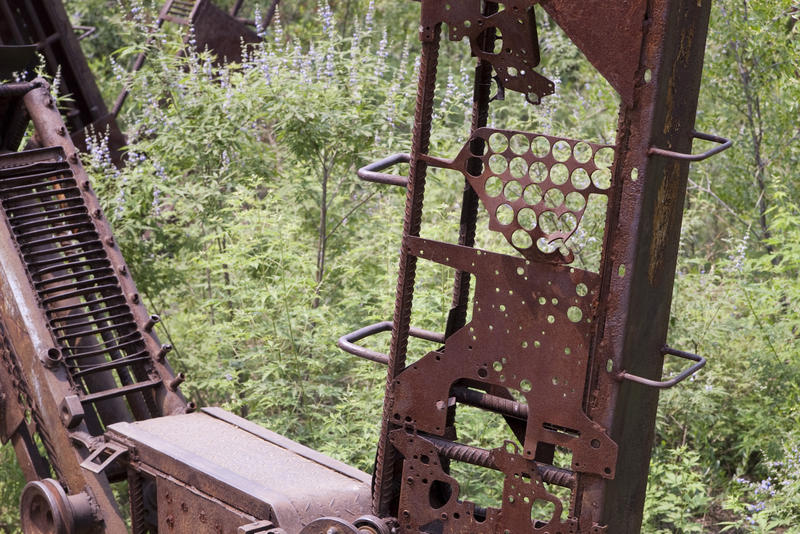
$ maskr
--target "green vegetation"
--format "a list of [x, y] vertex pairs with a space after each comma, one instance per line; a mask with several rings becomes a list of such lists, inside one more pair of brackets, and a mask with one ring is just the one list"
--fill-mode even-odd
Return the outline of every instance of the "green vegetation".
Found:
[[[356, 0], [286, 2], [286, 12], [241, 65], [215, 67], [209, 53], [191, 47], [180, 57], [181, 35], [168, 27], [147, 47], [148, 61], [137, 76], [126, 75], [126, 67], [145, 45], [149, 4], [86, 0], [66, 2], [77, 23], [98, 25], [98, 33], [83, 44], [108, 102], [127, 83], [132, 91], [121, 120], [129, 137], [128, 164], [120, 172], [110, 166], [102, 141], [83, 157], [147, 306], [164, 318], [161, 335], [177, 346], [170, 363], [190, 376], [182, 390], [199, 404], [222, 406], [367, 471], [371, 470], [381, 413], [384, 369], [345, 355], [333, 345], [339, 335], [391, 316], [405, 193], [356, 180], [355, 168], [379, 157], [408, 150], [415, 89], [418, 3]], [[800, 532], [800, 183], [796, 178], [800, 165], [800, 31], [798, 3], [791, 0], [715, 0], [697, 128], [733, 138], [736, 147], [691, 169], [669, 343], [709, 357], [709, 364], [694, 379], [662, 394], [643, 532], [654, 533], [733, 532]], [[551, 22], [539, 20], [544, 74], [558, 82], [558, 93], [536, 108], [512, 93], [492, 111], [492, 124], [613, 143], [617, 108], [616, 96]], [[445, 42], [443, 48], [432, 153], [454, 156], [468, 133], [472, 64], [464, 43]], [[415, 303], [414, 325], [442, 331], [452, 283], [447, 270], [425, 264], [417, 275], [423, 286]], [[454, 229], [458, 199], [449, 174], [438, 172], [431, 177], [425, 206], [434, 217], [422, 231], [434, 238]], [[0, 528], [13, 524], [20, 479], [9, 448], [4, 448], [0, 479]], [[599, 243], [590, 226], [572, 243], [581, 266], [597, 266]], [[503, 439], [496, 426], [475, 420], [466, 435], [491, 444]], [[463, 490], [490, 503], [497, 480], [474, 478]], [[387, 350], [388, 335], [373, 342], [372, 348]], [[420, 354], [425, 345], [411, 345], [410, 354]]]

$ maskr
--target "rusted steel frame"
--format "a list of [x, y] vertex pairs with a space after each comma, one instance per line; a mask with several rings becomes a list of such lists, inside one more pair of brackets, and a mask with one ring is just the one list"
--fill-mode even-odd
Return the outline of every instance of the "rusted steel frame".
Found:
[[[377, 453], [373, 487], [373, 513], [378, 516], [386, 516], [392, 513], [390, 506], [397, 494], [392, 482], [396, 479], [398, 453], [388, 440], [391, 427], [392, 400], [389, 394], [395, 377], [405, 366], [411, 310], [414, 289], [416, 266], [416, 257], [408, 253], [404, 245], [400, 253], [399, 272], [386, 386], [387, 395], [384, 400], [384, 414]], [[422, 43], [419, 78], [412, 142], [412, 146], [403, 233], [404, 242], [409, 236], [418, 236], [420, 231], [427, 164], [418, 157], [428, 152], [429, 148], [441, 29], [441, 23], [432, 29], [435, 38], [430, 42]]]
[[[610, 533], [636, 533], [640, 530], [658, 399], [658, 389], [627, 381], [618, 382], [614, 375], [621, 370], [655, 380], [661, 376], [663, 363], [661, 350], [666, 340], [689, 162], [649, 154], [651, 147], [668, 146], [680, 153], [690, 153], [711, 3], [691, 0], [653, 0], [649, 4], [632, 105], [621, 107], [617, 138], [618, 156], [613, 169], [615, 187], [608, 204], [609, 222], [604, 240], [598, 331], [594, 343], [592, 388], [595, 392], [586, 406], [590, 417], [609, 430], [612, 439], [619, 444], [619, 457], [615, 479], [605, 481], [587, 478], [578, 482], [577, 497], [581, 519], [606, 523]], [[630, 178], [634, 168], [639, 172], [636, 180]]]
[[[343, 336], [337, 341], [337, 346], [346, 352], [365, 359], [388, 365], [389, 361], [389, 356], [385, 354], [356, 345], [355, 342], [376, 334], [383, 332], [391, 331], [393, 323], [389, 321], [384, 321], [367, 326]], [[444, 335], [413, 327], [409, 327], [409, 336], [438, 343], [444, 343]]]
[[[475, 70], [472, 117], [470, 131], [470, 137], [479, 129], [487, 125], [491, 97], [492, 65], [489, 61], [479, 58]], [[455, 270], [452, 301], [444, 335], [449, 336], [464, 325], [466, 321], [470, 284], [470, 274], [460, 270]], [[461, 204], [458, 244], [470, 247], [474, 246], [479, 200], [478, 196], [465, 178]], [[484, 41], [478, 44], [484, 52], [493, 51], [496, 39], [496, 30], [485, 32]], [[474, 137], [470, 147], [473, 153], [482, 153], [484, 146], [484, 139]], [[485, 1], [483, 15], [488, 16], [497, 12], [499, 4]], [[468, 172], [474, 175], [480, 174], [480, 161], [474, 160], [468, 164]]]
[[[435, 446], [439, 454], [449, 459], [495, 470], [503, 471], [495, 462], [492, 451], [451, 441], [426, 434], [420, 434], [421, 437], [430, 442]], [[564, 487], [572, 488], [576, 481], [575, 473], [569, 470], [556, 467], [549, 465], [536, 463], [536, 469], [544, 482]]]

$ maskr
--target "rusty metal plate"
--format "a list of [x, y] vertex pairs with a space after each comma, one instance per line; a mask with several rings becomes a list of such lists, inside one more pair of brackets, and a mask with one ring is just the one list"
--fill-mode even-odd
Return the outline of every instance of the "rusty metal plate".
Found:
[[555, 89], [554, 83], [533, 70], [540, 63], [539, 48], [533, 4], [527, 0], [513, 0], [501, 2], [485, 1], [486, 11], [481, 10], [483, 2], [472, 0], [423, 0], [420, 36], [423, 41], [433, 41], [435, 33], [434, 28], [443, 23], [448, 24], [450, 40], [457, 41], [467, 38], [470, 42], [472, 53], [479, 58], [490, 63], [497, 73], [497, 81], [501, 86], [524, 94], [529, 102], [537, 103], [545, 96], [552, 94]]
[[631, 105], [633, 101], [633, 93], [637, 80], [636, 73], [639, 66], [640, 55], [642, 47], [647, 3], [639, 0], [619, 0], [612, 2], [601, 0], [582, 0], [578, 8], [573, 0], [540, 0], [541, 5], [593, 65], [609, 82], [626, 104]]
[[[571, 264], [574, 258], [571, 252], [564, 255], [557, 250], [548, 251], [548, 246], [559, 239], [564, 244], [576, 231], [588, 204], [590, 195], [596, 194], [605, 196], [611, 185], [611, 168], [615, 150], [613, 146], [527, 132], [482, 128], [477, 130], [452, 162], [445, 163], [438, 159], [422, 157], [431, 164], [461, 171], [489, 214], [489, 229], [502, 233], [508, 242], [529, 260]], [[483, 142], [475, 144], [476, 138]]]

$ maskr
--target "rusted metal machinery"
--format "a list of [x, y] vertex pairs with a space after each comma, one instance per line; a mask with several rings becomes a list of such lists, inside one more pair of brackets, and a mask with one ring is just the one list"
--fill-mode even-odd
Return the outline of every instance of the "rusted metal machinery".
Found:
[[[158, 319], [145, 311], [45, 81], [0, 85], [0, 357], [0, 439], [12, 442], [28, 482], [20, 501], [24, 531], [39, 534], [123, 533], [127, 528], [111, 488], [112, 482], [128, 480], [132, 532], [190, 533], [199, 532], [297, 534], [636, 533], [640, 528], [658, 391], [686, 379], [706, 362], [703, 358], [665, 345], [689, 161], [704, 159], [731, 145], [729, 141], [693, 130], [710, 6], [708, 0], [662, 0], [619, 2], [547, 0], [535, 1], [422, 0], [420, 77], [411, 153], [389, 157], [358, 172], [363, 179], [406, 187], [407, 198], [394, 319], [358, 330], [339, 340], [345, 350], [388, 365], [383, 422], [372, 485], [365, 474], [219, 409], [198, 410], [177, 391], [184, 376], [173, 374], [153, 328]], [[539, 62], [535, 13], [544, 8], [620, 95], [618, 131], [613, 145], [487, 126], [492, 81], [536, 104], [556, 87], [535, 70]], [[466, 39], [477, 62], [470, 138], [452, 160], [429, 153], [439, 46], [444, 23], [452, 40]], [[410, 326], [418, 259], [453, 269], [452, 307], [441, 334]], [[461, 211], [457, 240], [449, 242], [425, 237], [423, 201], [427, 170], [433, 167], [457, 172]], [[606, 201], [601, 260], [597, 273], [575, 266], [569, 244], [592, 199]], [[461, 422], [465, 409], [505, 419], [507, 437], [487, 447], [468, 442]], [[467, 497], [461, 466], [500, 475], [499, 501], [488, 505]], [[391, 352], [384, 354], [355, 345], [360, 338], [391, 329]], [[666, 354], [693, 362], [670, 380], [660, 380]], [[497, 235], [511, 247], [509, 254], [475, 246], [481, 235]], [[408, 354], [410, 336], [437, 344], [419, 357]], [[704, 154], [690, 155], [694, 137], [721, 143]], [[36, 132], [27, 150], [17, 152], [29, 117]], [[382, 172], [401, 161], [411, 165], [408, 177]], [[488, 229], [477, 223], [484, 208]]]
[[[123, 533], [127, 529], [110, 483], [128, 480], [132, 532], [296, 533], [319, 517], [332, 515], [358, 523], [369, 508], [369, 476], [217, 408], [198, 411], [177, 391], [184, 377], [173, 373], [165, 358], [170, 347], [160, 343], [153, 329], [159, 318], [146, 313], [45, 81], [0, 85], [0, 117], [15, 117], [0, 127], [5, 149], [0, 155], [0, 372], [0, 442], [11, 440], [28, 483], [21, 498], [22, 529], [29, 534]], [[27, 150], [17, 152], [28, 118], [36, 130]]]
[[[453, 533], [634, 533], [640, 529], [659, 388], [674, 386], [704, 365], [704, 358], [665, 346], [689, 161], [701, 160], [731, 145], [727, 140], [693, 131], [710, 7], [709, 0], [666, 0], [615, 2], [422, 0], [420, 32], [422, 51], [411, 153], [394, 155], [359, 171], [363, 179], [408, 188], [390, 352], [387, 356], [354, 344], [358, 340], [389, 327], [383, 322], [342, 337], [341, 348], [388, 366], [384, 413], [373, 485], [373, 514], [396, 521], [398, 532]], [[501, 95], [507, 90], [522, 92], [529, 103], [537, 103], [554, 91], [554, 84], [536, 71], [539, 60], [535, 10], [543, 8], [617, 92], [621, 102], [615, 143], [607, 144], [486, 126], [493, 78]], [[453, 41], [466, 40], [477, 60], [470, 140], [451, 160], [429, 153], [439, 49], [445, 24]], [[446, 265], [455, 273], [452, 306], [443, 334], [422, 331], [410, 325], [419, 261]], [[423, 201], [428, 168], [460, 172], [461, 212], [457, 243], [425, 238]], [[568, 245], [593, 197], [607, 204], [599, 273], [577, 268]], [[460, 440], [460, 414], [468, 407], [504, 417], [509, 437], [486, 449]], [[469, 481], [455, 475], [459, 463], [500, 473], [499, 503], [487, 506], [461, 496]], [[498, 232], [517, 253], [505, 254], [476, 248], [476, 232]], [[670, 380], [660, 381], [665, 355], [688, 359], [693, 365]], [[424, 354], [408, 355], [410, 336], [437, 342], [439, 347]], [[718, 142], [722, 145], [702, 155], [690, 155], [694, 137]], [[382, 172], [396, 163], [409, 163], [408, 177]], [[478, 213], [486, 209], [489, 230], [478, 228]]]

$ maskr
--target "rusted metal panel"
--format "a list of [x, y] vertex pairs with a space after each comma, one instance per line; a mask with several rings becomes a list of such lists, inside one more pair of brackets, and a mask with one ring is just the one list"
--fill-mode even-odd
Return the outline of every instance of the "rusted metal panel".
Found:
[[580, 8], [576, 9], [575, 3], [569, 0], [541, 0], [541, 5], [594, 66], [611, 84], [627, 105], [631, 105], [633, 100], [633, 92], [637, 82], [636, 72], [638, 68], [643, 34], [646, 23], [647, 2], [639, 0], [619, 0], [612, 2], [600, 0], [583, 0], [580, 4]]
[[[205, 499], [217, 501], [246, 515], [251, 520], [268, 520], [289, 532], [298, 532], [317, 517], [334, 515], [351, 522], [369, 511], [370, 495], [368, 475], [220, 409], [208, 409], [198, 413], [112, 425], [108, 436], [135, 451], [130, 468], [153, 474], [160, 481], [169, 479], [190, 487]], [[163, 525], [167, 513], [159, 507], [159, 523]]]

